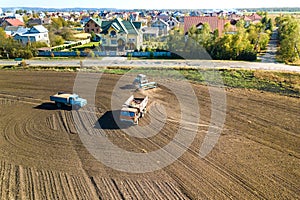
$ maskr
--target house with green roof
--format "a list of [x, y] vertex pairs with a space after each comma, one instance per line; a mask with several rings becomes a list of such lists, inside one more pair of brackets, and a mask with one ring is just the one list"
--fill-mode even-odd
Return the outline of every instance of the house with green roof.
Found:
[[139, 49], [143, 42], [141, 27], [142, 27], [142, 22], [135, 22], [124, 20], [120, 18], [116, 18], [110, 21], [92, 18], [86, 23], [84, 28], [85, 32], [90, 33], [94, 32], [101, 35], [102, 45], [105, 50], [110, 50], [119, 51]]

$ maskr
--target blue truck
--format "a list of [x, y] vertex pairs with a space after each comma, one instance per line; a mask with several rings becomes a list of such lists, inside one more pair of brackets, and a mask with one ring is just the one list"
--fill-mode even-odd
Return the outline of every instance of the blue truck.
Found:
[[86, 105], [87, 104], [87, 100], [79, 97], [80, 96], [74, 93], [72, 94], [70, 93], [58, 92], [57, 94], [50, 96], [50, 100], [55, 102], [56, 106], [59, 108], [60, 108], [65, 105], [70, 106], [71, 106], [75, 109], [78, 109]]

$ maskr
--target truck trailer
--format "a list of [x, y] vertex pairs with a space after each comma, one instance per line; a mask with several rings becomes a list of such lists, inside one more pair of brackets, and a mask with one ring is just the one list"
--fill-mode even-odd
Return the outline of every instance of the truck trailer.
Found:
[[59, 108], [60, 108], [64, 105], [71, 106], [73, 106], [73, 108], [78, 109], [86, 105], [87, 104], [87, 100], [79, 97], [80, 96], [74, 93], [72, 94], [70, 93], [58, 92], [57, 94], [50, 96], [50, 100], [55, 102], [56, 106]]
[[120, 121], [126, 123], [130, 123], [134, 125], [137, 125], [139, 121], [139, 119], [143, 117], [146, 113], [147, 112], [148, 96], [140, 97], [136, 97], [133, 95], [129, 97], [123, 105], [120, 114]]

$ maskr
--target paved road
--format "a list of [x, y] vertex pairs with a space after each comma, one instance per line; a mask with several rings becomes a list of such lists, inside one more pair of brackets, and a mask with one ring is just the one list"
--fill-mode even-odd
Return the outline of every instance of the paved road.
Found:
[[[126, 59], [110, 57], [99, 60], [95, 59], [86, 59], [82, 60], [83, 66], [87, 67], [100, 66], [121, 66], [144, 67], [174, 67], [172, 66], [182, 67], [186, 66], [190, 67], [207, 68], [232, 68], [255, 69], [276, 71], [283, 71], [300, 72], [300, 66], [293, 66], [277, 63], [261, 63], [255, 62], [233, 61], [224, 61], [202, 60], [126, 60]], [[26, 62], [32, 66], [80, 66], [80, 60], [76, 59], [78, 60], [26, 60]], [[12, 61], [0, 60], [0, 65], [14, 65], [18, 63], [16, 61]]]

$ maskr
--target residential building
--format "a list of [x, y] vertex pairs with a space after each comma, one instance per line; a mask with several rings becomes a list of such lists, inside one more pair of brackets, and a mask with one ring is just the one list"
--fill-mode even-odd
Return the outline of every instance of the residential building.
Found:
[[23, 22], [18, 19], [8, 18], [7, 19], [3, 19], [5, 20], [1, 23], [1, 27], [5, 29], [7, 25], [8, 26], [17, 26], [15, 27], [21, 26], [25, 26]]
[[123, 20], [120, 18], [116, 18], [113, 20], [103, 20], [92, 18], [86, 24], [84, 28], [85, 32], [89, 33], [93, 32], [101, 35], [102, 41], [102, 46], [105, 50], [122, 51], [126, 49], [131, 50], [139, 49], [143, 41], [141, 29], [142, 23], [140, 22], [135, 22]]
[[145, 40], [148, 41], [152, 38], [157, 38], [159, 35], [159, 28], [157, 27], [144, 27], [140, 30], [142, 30], [143, 38], [144, 42]]
[[29, 19], [27, 23], [29, 27], [31, 27], [37, 25], [44, 25], [51, 24], [52, 20], [51, 22], [51, 18], [32, 18], [30, 19]]
[[10, 36], [13, 36], [18, 33], [21, 34], [22, 34], [28, 31], [28, 28], [27, 28], [20, 26], [6, 26], [5, 29], [6, 34]]
[[18, 33], [14, 34], [13, 38], [23, 43], [24, 44], [26, 44], [30, 42], [43, 42], [49, 45], [50, 43], [48, 32], [48, 31], [45, 27], [41, 25], [36, 25], [38, 26], [34, 26], [25, 32], [23, 33]]
[[170, 29], [175, 28], [173, 27], [178, 27], [180, 23], [177, 19], [173, 17], [168, 17], [170, 18], [166, 21], [169, 25]]
[[170, 28], [169, 24], [163, 20], [162, 19], [159, 19], [155, 20], [153, 23], [152, 21], [151, 27], [157, 27], [159, 30], [159, 36], [163, 36], [168, 35]]
[[98, 18], [89, 18], [89, 19], [84, 26], [84, 31], [87, 33], [92, 33], [92, 32], [96, 34], [99, 34], [101, 32], [102, 20]]

